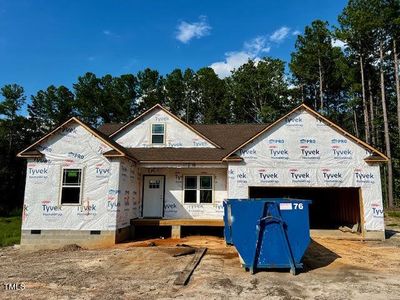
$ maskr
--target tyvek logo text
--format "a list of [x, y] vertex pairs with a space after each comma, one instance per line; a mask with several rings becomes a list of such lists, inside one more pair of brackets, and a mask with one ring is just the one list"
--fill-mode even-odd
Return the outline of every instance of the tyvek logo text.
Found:
[[166, 116], [156, 116], [158, 115], [154, 116], [155, 121], [158, 122], [164, 122], [168, 121], [169, 118]]
[[285, 143], [284, 139], [280, 138], [275, 138], [277, 139], [270, 139], [268, 140], [268, 144], [269, 152], [271, 159], [289, 159], [289, 152], [287, 148], [284, 147]]
[[80, 216], [86, 216], [91, 215], [93, 216], [97, 214], [96, 210], [96, 206], [95, 204], [91, 204], [87, 203], [86, 205], [78, 206], [77, 209], [77, 215]]
[[57, 205], [52, 204], [50, 200], [44, 200], [40, 203], [42, 203], [42, 214], [47, 217], [49, 216], [53, 217], [62, 216], [62, 207]]
[[348, 142], [347, 139], [341, 138], [335, 138], [331, 140], [331, 146], [332, 152], [334, 159], [352, 159], [353, 155], [353, 151], [347, 147]]
[[308, 138], [303, 138], [299, 140], [300, 145], [301, 157], [304, 159], [320, 159], [321, 155], [319, 148], [316, 145], [317, 141], [313, 138], [307, 137]]
[[274, 172], [275, 171], [269, 171], [264, 169], [260, 169], [259, 171], [258, 169], [259, 179], [261, 183], [279, 183], [279, 178], [278, 173]]
[[311, 181], [311, 177], [309, 172], [307, 171], [302, 171], [298, 169], [290, 169], [289, 171], [290, 177], [292, 182], [297, 183], [307, 183]]
[[326, 182], [334, 183], [343, 182], [343, 174], [338, 171], [332, 171], [331, 169], [327, 168], [322, 168], [321, 171], [323, 176], [323, 180]]
[[110, 177], [108, 176], [112, 173], [111, 172], [110, 168], [106, 166], [105, 168], [103, 164], [97, 164], [95, 168], [96, 173], [96, 177], [99, 178]]
[[183, 147], [183, 143], [179, 141], [168, 141], [168, 147], [175, 147], [173, 148]]
[[246, 172], [241, 172], [236, 174], [236, 179], [237, 183], [247, 183], [248, 176]]
[[205, 147], [207, 146], [207, 142], [206, 141], [196, 140], [197, 139], [193, 140], [193, 146], [196, 147]]
[[298, 117], [287, 117], [285, 120], [286, 127], [287, 126], [302, 127], [303, 125], [303, 118], [300, 116], [296, 116]]
[[239, 154], [242, 158], [251, 159], [256, 159], [257, 157], [257, 153], [256, 149], [241, 149], [239, 150]]
[[383, 218], [384, 216], [384, 212], [382, 206], [378, 204], [374, 203], [372, 203], [372, 207], [373, 217], [378, 218]]
[[69, 152], [68, 151], [68, 156], [72, 158], [76, 158], [81, 160], [84, 159], [85, 156], [83, 154], [76, 152], [71, 152], [73, 151]]
[[355, 169], [354, 174], [356, 182], [356, 183], [363, 184], [371, 184], [375, 183], [375, 176], [374, 174], [370, 172], [366, 172], [361, 169]]
[[171, 202], [166, 202], [164, 205], [164, 212], [170, 214], [176, 214], [178, 212], [178, 208], [176, 204], [177, 203]]
[[40, 178], [47, 178], [48, 174], [48, 167], [28, 167], [28, 175], [29, 177]]

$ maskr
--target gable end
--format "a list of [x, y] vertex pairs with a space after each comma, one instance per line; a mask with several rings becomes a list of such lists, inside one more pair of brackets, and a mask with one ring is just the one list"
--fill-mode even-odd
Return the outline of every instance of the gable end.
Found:
[[[351, 134], [338, 125], [328, 119], [306, 105], [302, 104], [274, 122], [268, 126], [263, 130], [241, 145], [232, 151], [226, 156], [225, 156], [223, 160], [226, 161], [230, 159], [236, 152], [244, 147], [266, 132], [270, 130], [279, 124], [283, 120], [284, 120], [294, 113], [298, 111], [305, 110], [319, 120], [325, 122], [329, 126], [333, 128], [337, 131], [365, 149], [369, 150], [373, 153], [375, 158], [373, 162], [388, 162], [389, 158], [384, 154], [375, 148]], [[376, 157], [380, 157], [379, 161]], [[365, 160], [371, 162], [373, 160]]]
[[208, 142], [215, 147], [221, 149], [222, 147], [215, 142], [210, 139], [197, 130], [192, 126], [188, 124], [176, 116], [159, 104], [157, 104], [132, 120], [128, 122], [111, 134], [110, 133], [110, 138], [114, 137], [119, 133], [123, 131], [127, 128], [131, 126], [139, 121], [156, 109], [158, 109], [164, 112], [170, 116], [175, 120], [187, 128], [200, 137]]
[[26, 158], [36, 158], [41, 157], [44, 155], [34, 147], [38, 145], [43, 141], [58, 133], [61, 130], [69, 124], [74, 122], [78, 124], [103, 142], [115, 151], [114, 157], [126, 157], [131, 160], [138, 161], [133, 157], [126, 153], [125, 149], [113, 141], [108, 138], [107, 136], [93, 128], [90, 125], [86, 124], [82, 121], [75, 117], [73, 117], [68, 120], [38, 140], [34, 143], [17, 154], [17, 157]]

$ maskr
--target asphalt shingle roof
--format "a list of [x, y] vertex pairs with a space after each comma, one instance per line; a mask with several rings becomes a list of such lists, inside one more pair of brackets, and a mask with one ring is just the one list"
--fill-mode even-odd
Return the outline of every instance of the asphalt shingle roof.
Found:
[[[209, 139], [223, 148], [171, 148], [167, 147], [159, 148], [125, 148], [129, 155], [140, 161], [165, 162], [181, 162], [179, 161], [192, 162], [221, 161], [224, 157], [268, 126], [265, 124], [225, 124], [207, 125], [197, 124], [191, 126]], [[122, 124], [105, 124], [97, 129], [105, 134], [110, 135], [117, 130], [122, 127]], [[112, 150], [106, 154], [113, 154]]]

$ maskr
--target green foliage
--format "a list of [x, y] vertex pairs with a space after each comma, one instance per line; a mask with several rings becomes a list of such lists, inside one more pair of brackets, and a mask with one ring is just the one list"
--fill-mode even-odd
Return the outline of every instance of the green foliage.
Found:
[[4, 86], [1, 91], [0, 105], [2, 118], [0, 118], [0, 208], [0, 215], [4, 214], [11, 209], [22, 205], [23, 197], [23, 192], [25, 183], [25, 162], [16, 158], [17, 151], [23, 149], [24, 146], [32, 141], [32, 127], [30, 121], [26, 118], [17, 114], [25, 102], [24, 89], [20, 86], [14, 84]]
[[200, 96], [198, 91], [196, 78], [196, 73], [191, 69], [186, 69], [183, 75], [183, 79], [185, 90], [184, 88], [185, 94], [185, 102], [184, 104], [185, 114], [183, 117], [184, 120], [189, 123], [195, 123], [198, 113], [198, 100]]
[[182, 71], [180, 69], [176, 69], [166, 76], [165, 83], [165, 91], [166, 105], [172, 113], [182, 118], [186, 113], [186, 106], [185, 104], [187, 100], [185, 96], [186, 96], [186, 87]]
[[69, 89], [64, 86], [56, 87], [51, 84], [45, 91], [41, 90], [34, 96], [31, 97], [32, 101], [28, 108], [29, 115], [36, 128], [42, 133], [46, 132], [65, 121], [76, 114], [76, 107], [74, 94]]
[[233, 122], [243, 123], [250, 122], [272, 122], [280, 115], [294, 105], [290, 100], [288, 88], [285, 78], [284, 69], [284, 62], [278, 59], [266, 57], [257, 62], [250, 60], [233, 72], [232, 76], [227, 79], [229, 97], [232, 101]]
[[73, 85], [75, 91], [76, 101], [76, 109], [77, 113], [82, 119], [91, 124], [98, 125], [103, 123], [118, 122], [125, 122], [133, 115], [137, 114], [137, 104], [135, 100], [138, 94], [139, 85], [137, 77], [131, 74], [114, 77], [107, 75], [101, 78], [97, 78], [95, 74], [91, 73], [86, 73], [85, 75], [78, 78], [78, 82]]
[[379, 19], [377, 18], [375, 13], [379, 7], [379, 3], [383, 2], [380, 0], [349, 0], [348, 4], [343, 11], [338, 17], [340, 27], [335, 33], [338, 38], [347, 43], [349, 50], [358, 55], [365, 55], [367, 52], [372, 50], [379, 34], [376, 28], [378, 27]]
[[[315, 20], [310, 26], [306, 26], [305, 31], [303, 35], [298, 35], [295, 46], [296, 51], [291, 54], [291, 61], [289, 65], [293, 75], [294, 83], [301, 91], [302, 98], [304, 102], [318, 110], [321, 105], [321, 101], [325, 103], [322, 112], [329, 114], [329, 110], [336, 110], [347, 100], [348, 88], [348, 82], [347, 77], [351, 68], [349, 64], [340, 48], [332, 46], [332, 34], [328, 27], [329, 23], [319, 20]], [[320, 98], [320, 87], [322, 81], [323, 99]]]
[[138, 90], [139, 96], [138, 101], [139, 111], [142, 112], [150, 108], [156, 104], [165, 104], [165, 98], [163, 86], [164, 82], [164, 78], [160, 75], [158, 71], [147, 68], [143, 71], [139, 71], [137, 75], [138, 81]]
[[15, 216], [11, 217], [0, 217], [0, 247], [9, 246], [20, 243], [21, 227], [21, 217], [19, 216]]
[[388, 211], [386, 212], [387, 216], [395, 218], [399, 218], [400, 220], [400, 211]]
[[197, 92], [199, 97], [196, 106], [198, 110], [198, 118], [196, 121], [200, 123], [210, 124], [215, 123], [226, 123], [229, 119], [229, 105], [227, 102], [225, 97], [226, 93], [226, 87], [224, 81], [218, 78], [213, 69], [208, 67], [206, 68], [201, 68], [196, 74], [196, 82]]
[[[198, 70], [186, 69], [176, 69], [164, 76], [156, 70], [147, 68], [137, 73], [118, 76], [107, 75], [99, 77], [92, 73], [86, 73], [79, 77], [71, 90], [64, 86], [50, 86], [32, 95], [28, 108], [29, 117], [19, 114], [26, 101], [23, 88], [15, 84], [7, 85], [1, 88], [0, 107], [0, 209], [0, 215], [22, 205], [25, 178], [25, 161], [16, 158], [17, 153], [52, 128], [72, 116], [76, 116], [94, 126], [111, 122], [126, 122], [159, 102], [188, 123], [221, 123], [272, 122], [298, 104], [304, 102], [319, 110], [323, 104], [321, 112], [358, 137], [364, 139], [364, 126], [360, 58], [364, 61], [366, 98], [373, 103], [367, 110], [375, 118], [370, 123], [374, 138], [373, 145], [384, 152], [383, 118], [380, 95], [378, 49], [380, 41], [384, 44], [384, 56], [385, 88], [389, 117], [390, 135], [393, 151], [395, 198], [400, 199], [400, 137], [398, 133], [397, 104], [392, 48], [393, 41], [397, 41], [397, 51], [400, 52], [400, 2], [396, 0], [350, 0], [338, 18], [339, 26], [332, 29], [326, 21], [316, 20], [304, 28], [304, 34], [298, 35], [289, 66], [292, 74], [285, 74], [285, 61], [269, 57], [249, 61], [232, 72], [231, 76], [221, 80], [209, 66]], [[343, 49], [334, 45], [335, 39], [345, 42]]]
[[1, 88], [1, 94], [4, 98], [0, 105], [0, 115], [3, 115], [6, 119], [11, 120], [16, 119], [17, 113], [21, 108], [23, 104], [24, 105], [26, 98], [24, 95], [24, 88], [16, 84], [8, 84]]

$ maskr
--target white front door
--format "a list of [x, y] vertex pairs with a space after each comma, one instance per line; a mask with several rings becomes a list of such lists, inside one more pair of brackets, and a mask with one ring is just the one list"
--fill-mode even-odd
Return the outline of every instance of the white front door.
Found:
[[143, 217], [155, 217], [159, 218], [163, 216], [164, 189], [164, 176], [144, 176], [143, 202]]

